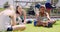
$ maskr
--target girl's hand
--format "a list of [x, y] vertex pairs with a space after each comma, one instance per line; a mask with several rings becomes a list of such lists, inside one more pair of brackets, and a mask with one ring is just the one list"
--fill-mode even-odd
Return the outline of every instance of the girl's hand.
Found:
[[24, 19], [24, 24], [26, 24], [26, 21]]

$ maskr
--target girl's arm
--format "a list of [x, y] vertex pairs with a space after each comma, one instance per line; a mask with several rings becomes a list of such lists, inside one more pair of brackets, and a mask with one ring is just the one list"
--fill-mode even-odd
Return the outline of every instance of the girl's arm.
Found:
[[39, 17], [39, 11], [36, 11], [36, 17], [35, 15], [36, 19]]
[[16, 14], [14, 13], [11, 17], [11, 21], [12, 19], [11, 24], [12, 26], [16, 25]]
[[6, 11], [2, 11], [1, 13], [0, 11], [0, 15], [1, 15]]
[[23, 10], [24, 16], [24, 23], [26, 23], [26, 14], [25, 10]]
[[36, 16], [35, 14], [36, 20], [39, 16], [39, 9], [36, 8], [36, 12], [34, 9]]
[[50, 17], [48, 13], [46, 13], [46, 15], [48, 19], [49, 21], [50, 19]]

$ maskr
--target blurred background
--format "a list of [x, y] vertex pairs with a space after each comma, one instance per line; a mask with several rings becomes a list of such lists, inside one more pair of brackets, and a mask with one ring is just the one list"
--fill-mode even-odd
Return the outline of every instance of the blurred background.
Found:
[[0, 11], [4, 10], [6, 6], [7, 7], [9, 5], [13, 5], [14, 7], [14, 8], [18, 5], [22, 6], [24, 10], [25, 8], [26, 12], [31, 10], [33, 10], [29, 8], [36, 8], [34, 6], [36, 5], [34, 4], [40, 3], [41, 4], [45, 4], [47, 2], [51, 3], [53, 5], [57, 7], [55, 8], [50, 11], [50, 15], [53, 16], [60, 16], [60, 7], [59, 3], [60, 5], [60, 0], [0, 0]]
[[[55, 6], [55, 8], [51, 9], [50, 14], [51, 17], [58, 17], [60, 19], [60, 0], [0, 0], [0, 13], [1, 11], [5, 10], [6, 7], [10, 5], [13, 5], [15, 10], [16, 9], [16, 7], [18, 5], [22, 6], [23, 9], [27, 12], [27, 18], [34, 18], [35, 17], [35, 12], [34, 11], [37, 11], [35, 10], [36, 7], [35, 7], [36, 4], [40, 4], [40, 5], [42, 4], [43, 6], [45, 3], [50, 3], [52, 5]], [[60, 21], [57, 20], [56, 24], [54, 25], [54, 27], [51, 28], [45, 28], [45, 27], [34, 27], [32, 22], [32, 25], [31, 24], [26, 24], [26, 30], [22, 32], [47, 32], [48, 31], [48, 32], [60, 32]], [[54, 18], [52, 18], [53, 20]], [[33, 29], [31, 29], [32, 27]], [[31, 13], [30, 12], [31, 12]], [[57, 19], [57, 18], [56, 18]], [[32, 21], [33, 22], [33, 21]], [[44, 30], [44, 31], [43, 31]]]

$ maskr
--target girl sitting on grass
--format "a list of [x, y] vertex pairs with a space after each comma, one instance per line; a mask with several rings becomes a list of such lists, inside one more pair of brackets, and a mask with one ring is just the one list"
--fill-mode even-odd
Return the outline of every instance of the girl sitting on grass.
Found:
[[7, 8], [7, 9], [1, 12], [0, 15], [0, 30], [1, 32], [4, 31], [11, 31], [20, 30], [24, 30], [26, 28], [25, 25], [15, 25], [17, 24], [16, 21], [16, 14], [14, 9], [12, 5], [8, 7]]
[[25, 22], [26, 18], [26, 13], [24, 9], [23, 10], [21, 6], [17, 6], [16, 9], [16, 17], [17, 19], [16, 20], [20, 23], [18, 24], [26, 23], [26, 20]]
[[37, 19], [37, 24], [35, 24], [39, 26], [40, 25], [44, 26], [48, 26], [48, 23], [52, 23], [52, 24], [56, 22], [51, 20], [50, 21], [50, 17], [48, 13], [44, 11], [46, 10], [46, 9], [44, 5], [41, 5], [39, 10], [39, 14], [36, 15]]

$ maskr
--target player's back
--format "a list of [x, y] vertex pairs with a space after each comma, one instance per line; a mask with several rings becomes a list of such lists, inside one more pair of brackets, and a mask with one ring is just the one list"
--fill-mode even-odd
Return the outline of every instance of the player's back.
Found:
[[9, 25], [10, 27], [11, 22], [11, 18], [8, 16], [11, 16], [13, 12], [14, 11], [8, 10], [4, 10], [2, 14], [0, 16], [0, 31], [6, 30], [8, 27]]
[[7, 27], [10, 25], [10, 21], [11, 21], [9, 17], [10, 16], [4, 15], [0, 15], [0, 30], [4, 30], [8, 28]]

